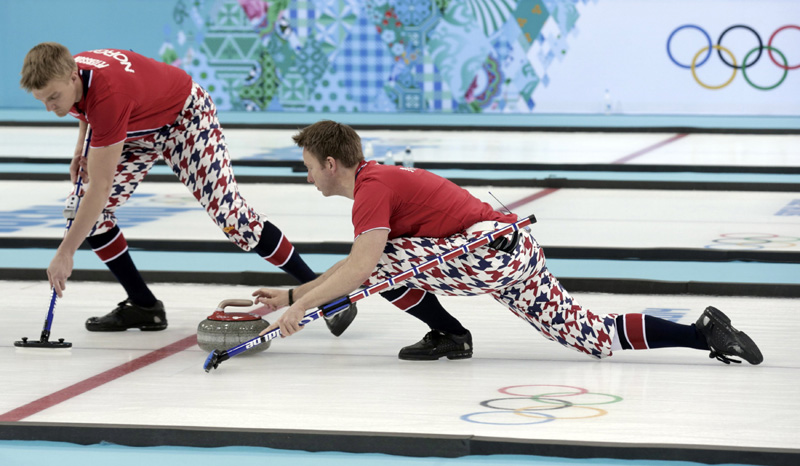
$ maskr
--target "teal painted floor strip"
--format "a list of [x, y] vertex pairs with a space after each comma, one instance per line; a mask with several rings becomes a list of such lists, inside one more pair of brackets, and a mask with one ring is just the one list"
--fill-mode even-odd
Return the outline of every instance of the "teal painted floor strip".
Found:
[[776, 263], [732, 262], [651, 261], [633, 260], [628, 261], [612, 260], [547, 259], [548, 267], [556, 277], [605, 278], [655, 280], [660, 281], [730, 283], [789, 284], [800, 284], [800, 264]]
[[[323, 119], [338, 121], [351, 125], [395, 125], [416, 127], [445, 128], [449, 126], [518, 127], [525, 131], [546, 130], [550, 128], [678, 128], [704, 128], [744, 130], [773, 130], [800, 131], [800, 115], [773, 116], [755, 115], [728, 116], [724, 115], [679, 115], [613, 114], [505, 114], [381, 113], [308, 113], [220, 111], [219, 118], [223, 126], [235, 124], [260, 125], [297, 125], [298, 129]], [[8, 108], [0, 109], [0, 122], [67, 124], [75, 122], [72, 118], [59, 118], [43, 109], [31, 106], [31, 108], [12, 109]]]
[[[36, 163], [10, 163], [8, 164], [0, 164], [0, 173], [16, 173], [23, 174], [27, 173], [38, 174], [68, 174], [68, 164], [44, 163], [40, 164]], [[296, 176], [303, 179], [307, 174], [300, 172], [293, 172], [290, 167], [236, 167], [234, 161], [234, 170], [237, 175], [262, 176]], [[166, 165], [155, 165], [150, 171], [151, 174], [171, 174], [173, 173]]]
[[157, 447], [130, 447], [108, 444], [84, 446], [66, 443], [37, 441], [0, 441], [0, 457], [6, 465], [41, 464], [56, 464], [60, 466], [84, 466], [90, 464], [113, 464], [117, 466], [137, 466], [144, 464], [151, 466], [173, 466], [179, 463], [203, 466], [266, 464], [273, 466], [372, 466], [376, 465], [405, 466], [508, 466], [524, 464], [543, 466], [697, 466], [701, 463], [681, 461], [637, 460], [622, 460], [603, 458], [579, 459], [516, 455], [500, 455], [468, 456], [459, 458], [409, 457], [370, 453], [310, 452], [254, 447], [237, 447], [203, 448], [165, 446]]
[[[216, 272], [223, 273], [253, 271], [258, 272], [282, 272], [279, 268], [271, 264], [254, 253], [187, 252], [150, 251], [131, 250], [132, 257], [140, 270], [168, 272]], [[41, 268], [44, 272], [53, 256], [55, 250], [43, 249], [26, 249], [22, 250], [0, 249], [0, 268]], [[74, 258], [74, 269], [91, 270], [104, 270], [105, 266], [92, 251], [78, 250]], [[317, 273], [324, 272], [344, 256], [317, 254], [302, 255], [307, 264]]]
[[[633, 279], [683, 282], [785, 284], [800, 285], [800, 263], [718, 262], [615, 260], [553, 259], [547, 259], [547, 265], [556, 277]], [[180, 272], [216, 272], [220, 273], [257, 272], [280, 272], [278, 268], [270, 264], [253, 253], [183, 252], [149, 251], [133, 250], [132, 255], [139, 269], [145, 271]], [[55, 251], [47, 249], [0, 249], [0, 268], [41, 268], [43, 275]], [[302, 257], [316, 273], [323, 273], [345, 255], [306, 254]], [[91, 251], [79, 250], [75, 256], [74, 269], [93, 270], [105, 270], [104, 266]]]
[[[518, 180], [538, 180], [551, 178], [573, 180], [624, 181], [645, 181], [727, 183], [789, 183], [800, 184], [800, 174], [723, 173], [659, 172], [567, 171], [529, 170], [476, 170], [454, 169], [435, 169], [430, 171], [446, 178], [453, 179]], [[9, 164], [0, 164], [0, 173], [62, 174], [67, 175], [67, 164], [37, 164], [11, 163]], [[237, 166], [234, 160], [234, 170], [237, 176], [292, 177], [303, 179], [307, 176], [305, 172], [295, 172], [289, 167], [261, 167]], [[153, 174], [172, 174], [168, 167], [158, 164], [149, 172]]]
[[717, 173], [659, 172], [639, 172], [563, 171], [504, 170], [484, 170], [438, 169], [431, 171], [445, 178], [475, 178], [491, 180], [560, 178], [571, 180], [633, 181], [659, 181], [692, 182], [781, 183], [800, 183], [800, 175], [784, 174]]

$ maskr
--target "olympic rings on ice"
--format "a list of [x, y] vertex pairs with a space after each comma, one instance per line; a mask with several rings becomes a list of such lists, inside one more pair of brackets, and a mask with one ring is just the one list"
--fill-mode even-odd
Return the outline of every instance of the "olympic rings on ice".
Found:
[[727, 233], [716, 239], [712, 240], [712, 244], [704, 246], [709, 249], [750, 250], [772, 248], [787, 248], [796, 247], [800, 242], [800, 237], [782, 236], [776, 234], [758, 233]]
[[[699, 85], [707, 89], [714, 90], [721, 89], [729, 85], [735, 77], [738, 70], [741, 70], [745, 81], [753, 88], [764, 91], [774, 89], [782, 84], [786, 78], [788, 71], [800, 68], [800, 63], [790, 66], [786, 57], [783, 53], [772, 45], [777, 33], [789, 29], [796, 29], [800, 32], [800, 26], [794, 25], [785, 25], [773, 32], [765, 46], [760, 35], [751, 27], [741, 24], [730, 26], [721, 33], [715, 45], [712, 43], [710, 35], [701, 27], [693, 24], [687, 24], [678, 27], [672, 31], [667, 40], [666, 46], [669, 59], [680, 68], [690, 69], [695, 80]], [[694, 29], [702, 33], [706, 40], [707, 45], [703, 46], [694, 56], [690, 64], [681, 63], [672, 55], [671, 44], [676, 34], [685, 29]], [[702, 82], [696, 73], [696, 69], [704, 65], [711, 55], [712, 50], [716, 50], [721, 61], [733, 70], [729, 79], [720, 85], [712, 85]], [[759, 85], [754, 83], [747, 74], [746, 69], [756, 64], [761, 57], [765, 48], [773, 64], [783, 70], [783, 75], [774, 85]], [[731, 51], [722, 45], [722, 41], [725, 35], [735, 29], [744, 29], [751, 32], [756, 38], [758, 45], [746, 53], [740, 65]], [[775, 53], [781, 58], [782, 64], [775, 58]], [[748, 61], [754, 53], [757, 53], [749, 63]], [[729, 57], [730, 61], [726, 59], [725, 54]]]
[[497, 392], [511, 396], [481, 401], [480, 406], [494, 410], [469, 413], [461, 416], [462, 420], [473, 423], [495, 425], [527, 425], [540, 424], [560, 420], [593, 418], [608, 414], [606, 410], [594, 406], [619, 402], [623, 399], [616, 395], [590, 392], [585, 388], [563, 385], [519, 385], [500, 388]]

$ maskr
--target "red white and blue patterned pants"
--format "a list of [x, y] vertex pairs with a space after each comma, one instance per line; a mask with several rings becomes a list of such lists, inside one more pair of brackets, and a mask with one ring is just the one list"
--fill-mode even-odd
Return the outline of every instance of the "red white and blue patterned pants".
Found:
[[[598, 315], [579, 305], [560, 284], [546, 267], [544, 253], [529, 231], [520, 230], [520, 237], [515, 250], [509, 253], [484, 246], [405, 281], [401, 286], [419, 289], [439, 295], [458, 296], [491, 295], [547, 338], [558, 342], [564, 346], [597, 358], [610, 356], [614, 323], [614, 315]], [[496, 222], [480, 222], [463, 233], [444, 238], [396, 238], [388, 242], [378, 265], [365, 285], [373, 285], [391, 276], [464, 244], [502, 226]]]
[[247, 252], [258, 244], [266, 217], [250, 208], [239, 193], [232, 169], [227, 146], [218, 121], [214, 103], [202, 87], [194, 83], [189, 97], [176, 122], [147, 137], [124, 143], [122, 156], [118, 165], [111, 194], [107, 204], [99, 219], [88, 236], [101, 234], [116, 226], [115, 210], [127, 201], [160, 156], [206, 210], [208, 214], [232, 242]]

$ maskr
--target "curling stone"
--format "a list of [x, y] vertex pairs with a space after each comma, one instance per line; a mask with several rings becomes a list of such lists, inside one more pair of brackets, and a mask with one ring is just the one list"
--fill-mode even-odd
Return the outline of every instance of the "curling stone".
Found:
[[[253, 302], [249, 300], [234, 299], [232, 300], [225, 300], [220, 303], [215, 311], [198, 325], [197, 334], [197, 341], [200, 348], [206, 351], [226, 350], [253, 339], [257, 337], [261, 331], [270, 326], [269, 322], [254, 314], [243, 312], [225, 312], [225, 306], [238, 306], [245, 307], [252, 306]], [[265, 350], [270, 346], [271, 340], [247, 350], [240, 354], [254, 354]]]

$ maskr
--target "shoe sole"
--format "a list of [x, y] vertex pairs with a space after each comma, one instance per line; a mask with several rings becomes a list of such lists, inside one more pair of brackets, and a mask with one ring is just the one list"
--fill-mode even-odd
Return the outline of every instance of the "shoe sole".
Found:
[[710, 306], [706, 309], [711, 323], [729, 328], [739, 344], [740, 348], [752, 348], [754, 351], [752, 355], [748, 354], [736, 354], [736, 356], [746, 360], [749, 364], [757, 365], [763, 362], [763, 356], [754, 341], [745, 333], [736, 329], [731, 324], [731, 319], [721, 311], [714, 307]]
[[158, 326], [145, 326], [139, 327], [139, 330], [144, 331], [159, 331], [167, 329], [167, 325], [160, 325]]
[[159, 331], [167, 329], [167, 325], [159, 325], [157, 326], [136, 326], [121, 328], [108, 328], [110, 327], [102, 328], [91, 328], [88, 326], [86, 326], [87, 331], [94, 332], [121, 332], [126, 331], [130, 329], [138, 329], [142, 331]]
[[468, 359], [472, 357], [472, 353], [462, 352], [450, 352], [452, 353], [443, 354], [438, 356], [430, 355], [418, 355], [412, 356], [402, 355], [398, 355], [398, 358], [402, 360], [415, 361], [433, 361], [441, 359], [443, 356], [450, 360]]

